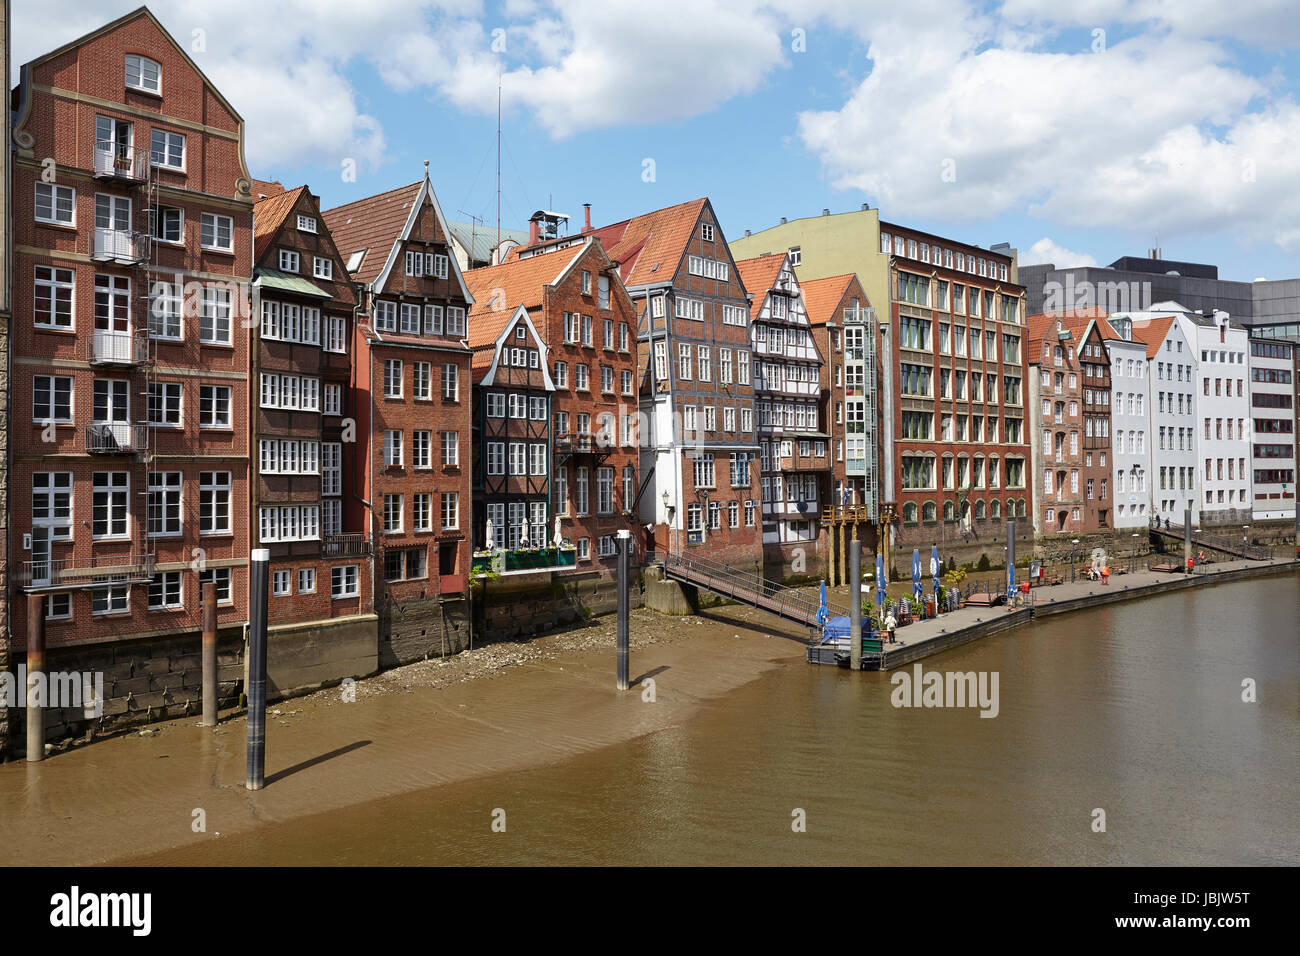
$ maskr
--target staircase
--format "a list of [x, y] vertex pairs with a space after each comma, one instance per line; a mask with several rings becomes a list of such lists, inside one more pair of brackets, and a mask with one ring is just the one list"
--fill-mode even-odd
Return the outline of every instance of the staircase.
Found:
[[[1248, 544], [1232, 537], [1213, 534], [1193, 529], [1191, 539], [1193, 546], [1252, 560], [1271, 560], [1271, 554], [1268, 549]], [[1152, 528], [1150, 532], [1165, 539], [1183, 544], [1184, 536], [1180, 528], [1178, 531]]]
[[[665, 576], [810, 628], [821, 628], [817, 616], [820, 605], [819, 599], [805, 592], [765, 579], [761, 575], [743, 571], [703, 558], [670, 553], [665, 555], [662, 563]], [[827, 602], [828, 618], [850, 615], [848, 608]]]

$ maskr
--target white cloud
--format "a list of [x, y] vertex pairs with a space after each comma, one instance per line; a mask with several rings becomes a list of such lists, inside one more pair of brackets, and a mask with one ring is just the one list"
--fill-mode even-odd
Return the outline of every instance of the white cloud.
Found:
[[1097, 265], [1095, 258], [1089, 254], [1072, 251], [1059, 245], [1048, 237], [1044, 237], [1018, 253], [1018, 264], [1024, 266], [1042, 264], [1052, 264], [1060, 268]]

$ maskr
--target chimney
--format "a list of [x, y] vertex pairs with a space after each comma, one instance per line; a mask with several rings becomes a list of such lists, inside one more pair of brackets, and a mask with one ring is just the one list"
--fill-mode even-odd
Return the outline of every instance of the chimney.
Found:
[[787, 224], [787, 218], [785, 217], [781, 217], [780, 222], [781, 226]]
[[583, 234], [587, 234], [592, 231], [591, 220], [591, 203], [584, 203], [584, 221]]
[[1162, 259], [1162, 249], [1158, 247], [1153, 247], [1148, 250], [1148, 259], [1158, 260]]
[[535, 245], [539, 240], [539, 220], [536, 218], [530, 219], [529, 245]]
[[822, 214], [824, 216], [829, 216], [830, 212], [828, 208], [824, 208]]
[[863, 202], [860, 207], [860, 211], [868, 211], [870, 207], [868, 202]]
[[747, 229], [746, 228], [745, 233], [744, 232], [745, 237], [750, 237], [751, 235], [751, 230]]

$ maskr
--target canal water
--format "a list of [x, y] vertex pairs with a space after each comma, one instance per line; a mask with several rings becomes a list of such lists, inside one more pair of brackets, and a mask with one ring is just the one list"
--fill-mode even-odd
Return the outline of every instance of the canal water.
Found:
[[142, 862], [184, 864], [1298, 864], [1300, 856], [1300, 579], [1287, 575], [1159, 597], [1051, 619], [924, 661], [925, 670], [998, 673], [998, 716], [982, 719], [977, 708], [894, 708], [889, 677], [811, 666], [795, 660], [703, 706], [678, 726], [535, 770], [484, 777], [299, 819], [145, 858]]

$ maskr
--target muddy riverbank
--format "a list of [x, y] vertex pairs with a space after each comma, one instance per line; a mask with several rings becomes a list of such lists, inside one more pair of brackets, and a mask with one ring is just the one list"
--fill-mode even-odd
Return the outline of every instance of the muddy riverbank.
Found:
[[632, 676], [639, 684], [622, 695], [615, 688], [615, 617], [610, 615], [585, 627], [528, 641], [495, 643], [446, 659], [435, 659], [392, 670], [355, 684], [355, 701], [345, 701], [345, 688], [334, 688], [272, 706], [268, 713], [266, 789], [255, 794], [243, 789], [246, 719], [232, 713], [214, 730], [201, 729], [193, 719], [156, 723], [145, 730], [69, 750], [36, 765], [18, 762], [0, 766], [0, 862], [4, 864], [79, 864], [115, 861], [242, 833], [257, 827], [485, 775], [545, 765], [677, 725], [688, 719], [700, 703], [738, 688], [783, 663], [802, 665], [804, 634], [739, 607], [725, 607], [701, 617], [668, 618], [645, 610], [632, 614]]

